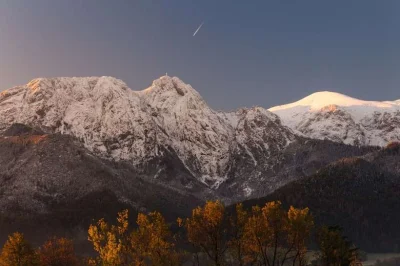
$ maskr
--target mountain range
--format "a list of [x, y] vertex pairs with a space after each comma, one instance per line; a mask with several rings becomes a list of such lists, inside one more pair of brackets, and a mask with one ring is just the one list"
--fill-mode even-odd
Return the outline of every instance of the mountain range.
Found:
[[[64, 78], [43, 78], [0, 92], [0, 194], [1, 218], [3, 228], [26, 225], [28, 221], [49, 221], [48, 217], [53, 217], [48, 232], [67, 222], [70, 227], [88, 226], [89, 214], [94, 218], [114, 214], [117, 209], [128, 207], [135, 211], [160, 210], [171, 219], [179, 215], [187, 215], [191, 208], [209, 199], [221, 199], [228, 204], [250, 199], [268, 197], [275, 191], [308, 179], [326, 167], [346, 158], [368, 158], [382, 151], [387, 144], [400, 140], [400, 101], [382, 102], [363, 101], [333, 92], [317, 92], [297, 102], [267, 109], [260, 107], [242, 108], [232, 112], [216, 111], [209, 107], [196, 90], [176, 77], [163, 76], [153, 82], [148, 89], [133, 92], [123, 81], [110, 77]], [[387, 163], [374, 165], [382, 171], [389, 167]], [[392, 179], [398, 178], [399, 171], [390, 174]], [[311, 184], [315, 189], [323, 183]]]

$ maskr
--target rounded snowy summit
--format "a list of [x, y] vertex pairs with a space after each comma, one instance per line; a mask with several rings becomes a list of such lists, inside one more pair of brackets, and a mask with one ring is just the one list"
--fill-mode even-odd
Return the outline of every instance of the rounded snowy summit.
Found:
[[268, 110], [273, 112], [299, 107], [308, 107], [312, 110], [318, 110], [324, 107], [334, 105], [343, 107], [356, 106], [368, 106], [372, 107], [385, 108], [392, 107], [393, 105], [397, 105], [396, 102], [392, 102], [384, 101], [386, 102], [372, 101], [365, 101], [350, 97], [346, 95], [335, 92], [327, 91], [323, 91], [319, 92], [316, 92], [298, 101], [289, 104], [278, 106], [273, 107]]

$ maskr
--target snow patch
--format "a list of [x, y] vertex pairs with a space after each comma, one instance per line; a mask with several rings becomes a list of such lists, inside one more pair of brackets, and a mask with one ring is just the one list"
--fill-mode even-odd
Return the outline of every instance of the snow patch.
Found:
[[243, 190], [245, 197], [250, 197], [252, 195], [253, 189], [251, 189], [251, 188], [247, 186], [243, 188]]

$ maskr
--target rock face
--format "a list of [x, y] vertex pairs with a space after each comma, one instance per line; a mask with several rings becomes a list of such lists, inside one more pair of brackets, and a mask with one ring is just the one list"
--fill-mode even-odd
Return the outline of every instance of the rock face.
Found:
[[315, 93], [296, 102], [290, 104], [273, 107], [268, 110], [278, 115], [281, 119], [283, 124], [304, 135], [311, 138], [322, 139], [328, 139], [337, 142], [354, 145], [362, 145], [383, 146], [392, 141], [400, 141], [400, 101], [386, 101], [382, 102], [372, 101], [364, 101], [356, 99], [337, 93], [325, 91]]
[[224, 122], [216, 112], [209, 108], [199, 94], [189, 85], [187, 85], [177, 78], [162, 77], [161, 79], [154, 81], [151, 87], [139, 93], [153, 122], [157, 138], [157, 142], [161, 145], [171, 147], [188, 167], [189, 170], [200, 180], [205, 183], [212, 185], [225, 176], [226, 170], [230, 157], [229, 143], [233, 140], [234, 131], [230, 124]]
[[[242, 154], [244, 158], [239, 162], [243, 165], [266, 167], [266, 159], [283, 149], [298, 137], [289, 128], [282, 126], [278, 117], [272, 113], [262, 108], [242, 109], [233, 113], [222, 113], [212, 110], [194, 89], [177, 78], [164, 76], [154, 82], [149, 88], [142, 91], [131, 91], [123, 81], [108, 77], [36, 79], [24, 86], [16, 87], [2, 92], [0, 96], [0, 133], [16, 122], [39, 128], [47, 133], [58, 133], [72, 135], [81, 141], [85, 147], [98, 156], [119, 161], [126, 161], [142, 169], [151, 162], [164, 158], [166, 153], [175, 154], [189, 174], [182, 183], [189, 188], [199, 181], [211, 188], [218, 188], [224, 181], [229, 179], [235, 164], [234, 159]], [[161, 166], [156, 166], [153, 178], [159, 178], [165, 169]], [[251, 196], [249, 190], [242, 193]]]

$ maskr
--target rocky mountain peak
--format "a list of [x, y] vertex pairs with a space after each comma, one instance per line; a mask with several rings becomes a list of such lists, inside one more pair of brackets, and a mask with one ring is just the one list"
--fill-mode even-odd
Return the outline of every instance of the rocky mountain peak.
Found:
[[189, 86], [191, 85], [186, 84], [180, 79], [177, 77], [163, 76], [153, 81], [151, 87], [144, 91], [147, 92], [153, 91], [155, 90], [160, 91], [164, 91], [173, 90], [181, 96], [184, 96], [186, 92], [187, 93], [189, 89], [193, 90], [194, 89]]
[[[176, 77], [163, 76], [153, 82], [150, 87], [142, 91], [131, 91], [123, 81], [110, 77], [64, 78], [36, 79], [24, 86], [19, 86], [4, 92], [0, 97], [0, 132], [16, 122], [39, 128], [46, 132], [67, 134], [78, 138], [89, 150], [102, 157], [120, 161], [128, 161], [135, 165], [141, 165], [151, 160], [165, 156], [164, 151], [171, 151], [176, 154], [194, 178], [212, 187], [217, 186], [227, 179], [232, 159], [238, 145], [244, 145], [257, 151], [260, 158], [263, 153], [270, 154], [270, 147], [284, 148], [287, 139], [293, 139], [294, 134], [282, 125], [277, 116], [260, 107], [240, 110], [232, 113], [222, 114], [211, 109], [196, 90]], [[278, 145], [263, 145], [262, 149], [251, 147], [274, 138]], [[251, 162], [259, 158], [248, 157]], [[278, 132], [287, 132], [279, 136]]]
[[163, 76], [158, 79], [154, 80], [150, 87], [140, 92], [139, 93], [146, 103], [153, 108], [162, 109], [178, 108], [182, 111], [186, 112], [188, 111], [183, 109], [198, 109], [209, 108], [202, 98], [199, 93], [188, 84], [185, 84], [183, 81], [176, 77]]

